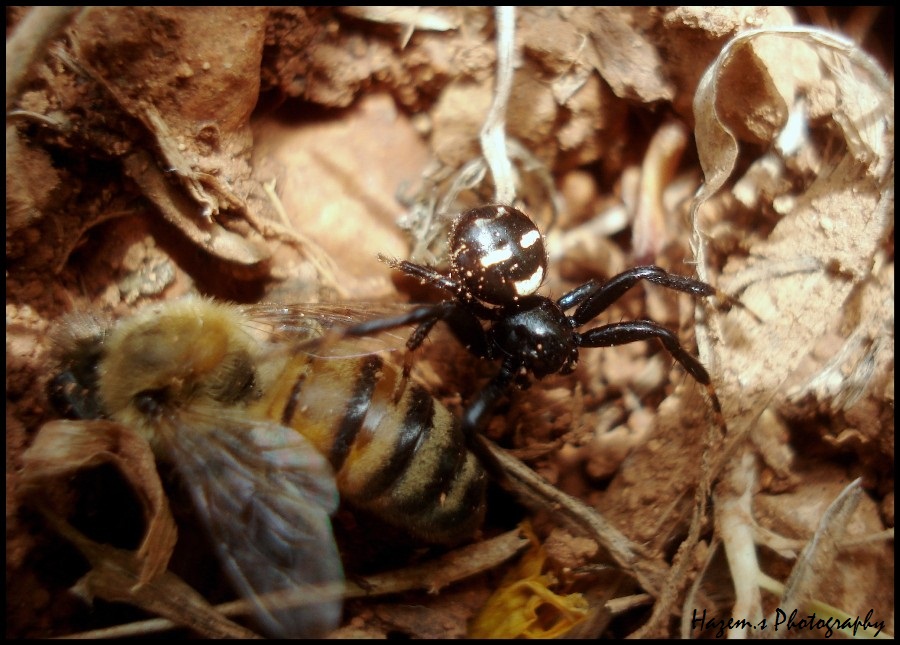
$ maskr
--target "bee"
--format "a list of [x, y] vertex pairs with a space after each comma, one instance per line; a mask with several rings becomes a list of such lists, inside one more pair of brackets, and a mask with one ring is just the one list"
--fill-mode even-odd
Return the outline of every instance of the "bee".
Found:
[[[158, 457], [173, 463], [191, 493], [195, 507], [211, 535], [225, 570], [240, 593], [254, 600], [268, 592], [343, 579], [340, 559], [328, 517], [337, 507], [337, 497], [426, 542], [451, 544], [475, 532], [485, 513], [486, 471], [467, 446], [457, 419], [419, 384], [409, 381], [379, 353], [361, 347], [359, 339], [328, 333], [329, 327], [340, 326], [341, 317], [312, 313], [312, 307], [240, 306], [194, 297], [145, 307], [133, 316], [107, 326], [68, 324], [56, 341], [59, 367], [48, 388], [51, 400], [69, 416], [106, 418], [132, 428], [146, 438]], [[279, 636], [319, 636], [337, 626], [341, 614], [339, 601], [296, 610], [271, 612], [257, 602], [257, 614], [268, 631]]]

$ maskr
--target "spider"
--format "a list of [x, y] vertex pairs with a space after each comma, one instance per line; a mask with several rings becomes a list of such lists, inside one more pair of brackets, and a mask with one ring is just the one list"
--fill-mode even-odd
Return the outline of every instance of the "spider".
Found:
[[[592, 279], [555, 300], [536, 293], [546, 277], [547, 257], [541, 232], [528, 216], [512, 206], [493, 204], [466, 211], [453, 223], [449, 238], [450, 276], [446, 276], [430, 267], [389, 258], [380, 258], [394, 268], [446, 292], [450, 297], [438, 303], [419, 306], [404, 314], [360, 323], [345, 330], [349, 335], [360, 336], [411, 324], [417, 325], [407, 341], [407, 358], [419, 347], [435, 324], [442, 320], [469, 352], [481, 358], [500, 361], [500, 369], [467, 406], [461, 418], [464, 434], [473, 438], [491, 407], [512, 383], [527, 388], [532, 376], [539, 379], [548, 375], [571, 373], [577, 365], [580, 348], [612, 346], [656, 338], [695, 380], [706, 387], [717, 415], [721, 418], [721, 409], [708, 372], [698, 359], [683, 348], [674, 332], [652, 321], [642, 320], [613, 323], [578, 331], [642, 280], [700, 297], [716, 295], [718, 291], [707, 283], [670, 273], [657, 266], [639, 266], [623, 272], [602, 283]], [[410, 367], [408, 361], [403, 370], [408, 374]]]

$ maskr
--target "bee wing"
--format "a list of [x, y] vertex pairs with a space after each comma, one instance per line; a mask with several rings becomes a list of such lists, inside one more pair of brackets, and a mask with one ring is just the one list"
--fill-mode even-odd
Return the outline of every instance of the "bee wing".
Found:
[[341, 560], [334, 540], [329, 517], [338, 505], [338, 493], [329, 463], [301, 434], [275, 423], [225, 416], [220, 411], [209, 416], [196, 412], [186, 416], [164, 444], [190, 490], [194, 503], [214, 542], [221, 561], [240, 594], [254, 602], [257, 615], [267, 632], [277, 637], [319, 637], [339, 626], [342, 603], [339, 598], [287, 609], [269, 609], [259, 597], [274, 591], [307, 589], [315, 585], [343, 580]]
[[[353, 302], [346, 303], [278, 304], [264, 304], [246, 305], [241, 308], [254, 327], [267, 333], [270, 338], [282, 342], [296, 343], [309, 348], [317, 353], [325, 352], [339, 344], [334, 341], [341, 339], [340, 330], [360, 323], [383, 318], [394, 318], [408, 312], [419, 305], [403, 303]], [[379, 333], [375, 336], [354, 339], [355, 352], [365, 354], [402, 350], [413, 329], [412, 324]], [[348, 345], [334, 350], [342, 356]]]

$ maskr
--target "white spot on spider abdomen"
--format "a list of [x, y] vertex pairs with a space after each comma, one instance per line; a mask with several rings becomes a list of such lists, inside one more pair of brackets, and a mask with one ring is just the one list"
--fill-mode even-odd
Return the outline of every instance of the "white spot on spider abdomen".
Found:
[[486, 268], [509, 260], [512, 256], [512, 251], [507, 247], [503, 248], [499, 248], [489, 252], [479, 258], [479, 261], [482, 266]]
[[515, 281], [514, 283], [515, 291], [518, 296], [523, 296], [532, 294], [540, 287], [543, 281], [544, 273], [543, 267], [538, 267], [530, 277], [524, 280]]
[[520, 248], [525, 249], [529, 248], [535, 244], [536, 242], [540, 240], [541, 236], [540, 232], [537, 230], [531, 230], [522, 235], [520, 239]]

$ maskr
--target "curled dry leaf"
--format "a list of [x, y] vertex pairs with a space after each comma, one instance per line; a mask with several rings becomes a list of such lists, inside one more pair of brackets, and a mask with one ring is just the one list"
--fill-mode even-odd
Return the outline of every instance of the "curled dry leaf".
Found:
[[[830, 135], [844, 144], [845, 153], [823, 160], [816, 176], [802, 192], [793, 195], [793, 208], [779, 220], [769, 235], [750, 248], [750, 258], [732, 261], [719, 284], [720, 288], [737, 297], [764, 322], [756, 324], [741, 310], [731, 312], [717, 333], [720, 343], [700, 333], [697, 341], [708, 364], [718, 365], [721, 373], [720, 395], [729, 411], [730, 426], [739, 433], [749, 429], [767, 406], [783, 398], [785, 389], [818, 340], [833, 330], [846, 338], [860, 328], [869, 345], [883, 335], [885, 322], [893, 315], [881, 309], [887, 295], [876, 279], [892, 225], [893, 93], [882, 72], [867, 57], [841, 38], [818, 31], [795, 29], [749, 31], [735, 38], [705, 75], [696, 97], [697, 143], [705, 181], [692, 210], [698, 238], [704, 225], [700, 207], [726, 183], [734, 168], [740, 147], [730, 121], [724, 120], [719, 107], [722, 79], [740, 71], [729, 68], [735, 52], [764, 39], [786, 39], [805, 53], [816, 52], [818, 67], [833, 92], [834, 117]], [[862, 291], [870, 294], [878, 315], [862, 318], [866, 306], [857, 295]], [[705, 248], [697, 243], [700, 277], [705, 278]], [[813, 92], [799, 78], [793, 88], [794, 97]], [[747, 112], [765, 109], [749, 101]], [[803, 145], [814, 146], [812, 136]], [[846, 362], [862, 359], [858, 353]]]
[[[91, 541], [60, 520], [48, 517], [58, 532], [74, 544], [91, 565], [91, 570], [76, 583], [73, 592], [90, 600], [96, 597], [111, 602], [124, 602], [139, 607], [152, 614], [166, 617], [175, 624], [187, 627], [205, 638], [258, 638], [255, 633], [229, 620], [207, 603], [205, 599], [177, 576], [167, 570], [146, 581], [140, 580], [145, 561], [138, 553]], [[92, 637], [105, 636], [109, 637], [126, 635], [127, 627], [122, 630], [116, 628], [108, 633], [93, 633]], [[150, 630], [142, 630], [139, 626], [131, 634], [145, 636]]]
[[[255, 634], [219, 615], [198, 593], [167, 569], [177, 537], [177, 530], [156, 470], [153, 454], [145, 439], [118, 423], [98, 420], [81, 422], [56, 421], [45, 424], [23, 457], [22, 484], [25, 490], [31, 490], [48, 523], [61, 535], [73, 544], [90, 563], [92, 569], [78, 581], [74, 590], [90, 600], [96, 597], [112, 602], [126, 602], [190, 628], [207, 637], [248, 638]], [[47, 489], [67, 482], [79, 471], [107, 463], [115, 466], [131, 486], [142, 505], [147, 528], [139, 549], [132, 552], [89, 540], [63, 519], [63, 514], [44, 506], [48, 501]]]
[[[266, 207], [250, 177], [249, 156], [252, 144], [248, 122], [258, 99], [266, 10], [258, 8], [214, 11], [181, 8], [103, 7], [79, 11], [70, 28], [67, 42], [53, 45], [43, 65], [34, 65], [42, 84], [19, 98], [19, 121], [44, 125], [46, 142], [82, 152], [89, 161], [120, 160], [141, 191], [189, 239], [223, 261], [245, 266], [258, 265], [272, 254], [251, 231], [233, 232], [233, 219], [218, 216], [226, 212], [248, 219], [249, 212]], [[58, 163], [62, 188], [44, 192], [64, 204], [45, 205], [32, 197], [24, 206], [33, 205], [31, 217], [54, 215], [54, 210], [75, 210], [86, 223], [79, 227], [86, 230], [103, 220], [94, 210], [109, 210], [109, 184], [119, 177], [107, 167], [95, 177], [68, 176], [65, 164]], [[61, 238], [63, 263], [79, 238], [57, 232]], [[14, 151], [6, 157], [11, 165], [28, 170], [28, 156]], [[198, 31], [216, 34], [216, 38], [193, 38]], [[117, 187], [112, 193], [121, 196], [133, 192]]]
[[141, 502], [147, 525], [146, 533], [137, 554], [141, 562], [140, 573], [136, 581], [142, 584], [161, 574], [166, 568], [177, 538], [177, 530], [158, 476], [152, 451], [144, 438], [120, 424], [102, 420], [79, 422], [61, 420], [44, 424], [31, 446], [23, 455], [23, 484], [28, 488], [39, 489], [50, 481], [62, 481], [80, 470], [107, 463], [114, 465], [131, 485]]
[[166, 179], [162, 172], [145, 151], [139, 151], [129, 156], [123, 162], [125, 173], [136, 182], [144, 194], [156, 205], [163, 217], [175, 225], [192, 241], [221, 259], [245, 265], [255, 265], [267, 259], [270, 254], [267, 248], [261, 243], [232, 232], [212, 221], [192, 215], [198, 212], [197, 206], [184, 194], [173, 187]]

